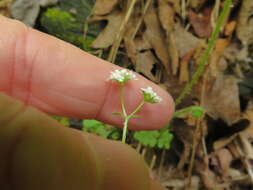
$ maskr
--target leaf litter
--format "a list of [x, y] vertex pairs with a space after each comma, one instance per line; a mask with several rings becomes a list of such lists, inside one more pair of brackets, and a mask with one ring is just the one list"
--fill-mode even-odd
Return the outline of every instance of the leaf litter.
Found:
[[[169, 189], [185, 189], [188, 183], [185, 177], [192, 177], [195, 181], [192, 185], [192, 189], [253, 189], [252, 180], [245, 180], [245, 176], [250, 179], [253, 168], [250, 163], [252, 162], [252, 122], [253, 114], [248, 107], [250, 101], [242, 102], [242, 96], [238, 84], [246, 80], [246, 74], [252, 70], [252, 61], [249, 56], [248, 49], [252, 43], [252, 18], [253, 8], [251, 0], [244, 0], [235, 4], [221, 31], [214, 50], [209, 59], [209, 63], [203, 76], [187, 99], [179, 106], [183, 107], [196, 104], [200, 104], [205, 108], [207, 116], [215, 122], [210, 122], [204, 118], [201, 122], [202, 130], [197, 136], [194, 132], [196, 125], [196, 121], [189, 122], [189, 115], [172, 124], [176, 140], [167, 154], [162, 171], [159, 172], [159, 164], [155, 165], [153, 172], [153, 176], [158, 179]], [[139, 0], [132, 9], [132, 15], [126, 24], [119, 50], [125, 51], [125, 56], [136, 71], [167, 89], [175, 98], [185, 85], [191, 78], [197, 67], [204, 50], [207, 46], [208, 41], [218, 16], [223, 6], [224, 1], [190, 0], [155, 0], [151, 1]], [[126, 13], [121, 7], [126, 3], [119, 0], [108, 3], [104, 1], [97, 1], [95, 6], [104, 9], [93, 13], [92, 17], [96, 18], [102, 15], [108, 20], [108, 24], [100, 33], [93, 45], [99, 42], [107, 45], [95, 47], [108, 51], [115, 41], [115, 37], [123, 18]], [[187, 169], [190, 165], [189, 159], [191, 154], [193, 139], [199, 136], [192, 174], [187, 173]], [[242, 157], [232, 154], [240, 149], [241, 156], [245, 156], [246, 161], [242, 161]], [[207, 133], [217, 126], [221, 126], [217, 133], [213, 132], [209, 134]], [[248, 128], [246, 123], [240, 122], [245, 117], [250, 124]], [[116, 19], [115, 12], [122, 16], [116, 21], [111, 21]], [[212, 147], [205, 147], [208, 140]], [[219, 137], [210, 139], [210, 134]], [[178, 171], [171, 177], [171, 171]], [[250, 90], [252, 100], [252, 86]], [[242, 106], [247, 108], [242, 111]], [[174, 163], [172, 158], [168, 157], [174, 157]]]
[[[253, 36], [253, 0], [234, 0], [233, 5], [222, 27], [214, 49], [209, 59], [203, 75], [192, 91], [177, 108], [182, 108], [193, 105], [200, 105], [205, 108], [206, 116], [200, 119], [192, 118], [191, 114], [174, 120], [171, 127], [174, 137], [170, 149], [161, 151], [141, 144], [133, 144], [147, 161], [150, 165], [153, 178], [157, 179], [168, 189], [174, 190], [189, 189], [199, 190], [206, 189], [233, 190], [242, 190], [253, 189], [253, 97], [253, 62], [252, 58]], [[212, 1], [202, 0], [91, 0], [75, 1], [59, 0], [57, 7], [75, 16], [78, 22], [83, 22], [84, 26], [89, 26], [83, 35], [93, 36], [90, 47], [93, 54], [95, 49], [102, 53], [101, 57], [120, 65], [125, 65], [166, 89], [176, 99], [187, 82], [191, 81], [193, 74], [197, 69], [201, 57], [206, 47], [219, 15], [224, 5], [224, 0], [218, 0]], [[8, 16], [12, 14], [10, 9], [12, 0], [2, 0], [0, 4], [0, 13]], [[33, 26], [38, 14], [38, 4], [34, 10], [28, 10], [21, 12], [26, 18], [29, 13], [33, 15], [28, 22]]]

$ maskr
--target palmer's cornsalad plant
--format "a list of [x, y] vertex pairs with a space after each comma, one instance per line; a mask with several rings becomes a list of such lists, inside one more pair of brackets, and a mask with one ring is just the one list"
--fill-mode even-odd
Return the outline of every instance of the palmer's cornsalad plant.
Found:
[[126, 142], [126, 138], [129, 120], [132, 118], [138, 117], [138, 115], [136, 115], [141, 109], [145, 102], [154, 104], [156, 103], [160, 103], [162, 100], [153, 90], [151, 87], [141, 88], [140, 91], [142, 91], [143, 96], [143, 100], [138, 104], [133, 112], [129, 114], [127, 113], [124, 98], [125, 100], [124, 93], [125, 89], [124, 87], [126, 83], [130, 80], [137, 80], [137, 78], [135, 74], [131, 71], [129, 71], [125, 69], [120, 69], [122, 70], [116, 70], [111, 72], [109, 79], [110, 80], [114, 81], [119, 85], [120, 89], [120, 98], [121, 108], [121, 112], [116, 112], [112, 113], [122, 117], [124, 121], [124, 124], [122, 138], [122, 142], [124, 143]]
[[[124, 69], [111, 71], [108, 80], [115, 82], [116, 85], [119, 85], [120, 91], [120, 95], [119, 100], [121, 104], [121, 112], [113, 112], [112, 114], [118, 115], [123, 118], [124, 124], [121, 140], [125, 144], [126, 140], [128, 126], [128, 121], [132, 118], [140, 117], [137, 114], [145, 103], [149, 103], [154, 104], [162, 102], [162, 98], [150, 87], [140, 88], [140, 91], [143, 95], [143, 99], [136, 107], [132, 113], [128, 114], [126, 110], [125, 99], [125, 89], [124, 87], [127, 82], [131, 80], [138, 80], [135, 74], [131, 71]], [[143, 146], [153, 148], [165, 149], [169, 149], [173, 136], [170, 131], [171, 124], [169, 124], [163, 128], [159, 130], [145, 131], [136, 131], [133, 135], [133, 139]], [[118, 140], [120, 139], [120, 133], [118, 129], [95, 120], [83, 120], [83, 130], [109, 139]], [[190, 113], [192, 117], [197, 118], [203, 117], [204, 111], [201, 107], [195, 106], [191, 106], [175, 112], [173, 118], [181, 117], [186, 114]]]

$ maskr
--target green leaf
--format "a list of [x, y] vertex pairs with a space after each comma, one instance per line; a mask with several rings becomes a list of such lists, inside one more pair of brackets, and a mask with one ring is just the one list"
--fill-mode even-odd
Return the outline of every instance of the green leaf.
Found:
[[157, 143], [157, 139], [159, 136], [159, 132], [157, 131], [138, 131], [140, 132], [135, 132], [134, 135], [134, 139], [138, 141], [140, 143], [144, 145], [144, 146], [155, 147], [156, 143]]
[[115, 131], [111, 134], [111, 138], [114, 140], [119, 140], [120, 138], [120, 133], [116, 131]]
[[198, 106], [193, 106], [191, 110], [192, 112], [192, 117], [197, 118], [201, 118], [204, 114], [205, 113], [204, 109]]
[[161, 149], [169, 149], [171, 144], [172, 138], [173, 140], [173, 135], [167, 130], [168, 131], [161, 132], [159, 138], [158, 137], [157, 147]]
[[83, 129], [81, 130], [86, 131], [92, 133], [105, 138], [111, 138], [115, 140], [118, 140], [120, 136], [118, 129], [110, 125], [105, 124], [96, 120], [84, 120], [82, 121]]
[[52, 118], [56, 120], [63, 125], [67, 127], [71, 126], [70, 125], [70, 118], [59, 116], [51, 116]]

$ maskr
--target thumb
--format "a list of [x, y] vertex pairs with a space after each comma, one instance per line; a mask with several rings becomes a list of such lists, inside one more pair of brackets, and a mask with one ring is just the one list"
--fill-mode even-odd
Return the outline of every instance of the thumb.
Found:
[[110, 141], [91, 135], [86, 134], [69, 128], [63, 127], [58, 123], [44, 114], [31, 107], [27, 107], [22, 103], [0, 93], [0, 185], [3, 190], [15, 189], [22, 190], [56, 190], [54, 189], [65, 190], [73, 189], [78, 190], [107, 190], [111, 189], [132, 190], [150, 190], [161, 189], [156, 185], [150, 181], [148, 171], [141, 157], [132, 149], [126, 145], [118, 142]]

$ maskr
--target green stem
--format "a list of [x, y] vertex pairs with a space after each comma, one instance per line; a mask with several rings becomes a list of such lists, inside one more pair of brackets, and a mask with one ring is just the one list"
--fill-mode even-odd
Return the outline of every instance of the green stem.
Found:
[[145, 101], [143, 99], [141, 102], [136, 108], [129, 116], [130, 116], [130, 118], [134, 116], [137, 112], [139, 112], [143, 105], [144, 105]]
[[125, 118], [123, 132], [122, 141], [125, 145], [126, 141], [127, 131], [128, 126], [128, 122], [130, 118], [126, 117], [128, 118]]
[[232, 0], [226, 0], [222, 11], [218, 19], [214, 30], [209, 41], [207, 49], [205, 50], [204, 54], [201, 59], [198, 67], [196, 72], [194, 74], [191, 81], [187, 84], [179, 96], [176, 100], [176, 106], [180, 104], [181, 102], [185, 97], [190, 92], [192, 88], [196, 83], [200, 77], [203, 73], [208, 62], [209, 57], [213, 50], [221, 28], [223, 23], [223, 22], [228, 14], [231, 6], [232, 4]]
[[177, 111], [173, 114], [173, 118], [176, 118], [182, 115], [183, 114], [187, 113], [193, 110], [192, 109], [193, 106], [189, 106], [191, 107], [188, 107], [181, 109]]
[[126, 117], [127, 116], [126, 107], [125, 109], [124, 95], [125, 90], [124, 85], [125, 84], [121, 84], [120, 87], [120, 99], [122, 110], [123, 116]]
[[[135, 114], [141, 109], [145, 102], [143, 99], [141, 102], [136, 108], [130, 115], [124, 115], [124, 125], [123, 129], [122, 142], [125, 143], [126, 141], [127, 132], [128, 126], [128, 121], [133, 117], [134, 117]], [[123, 107], [122, 105], [122, 109], [123, 111]]]

